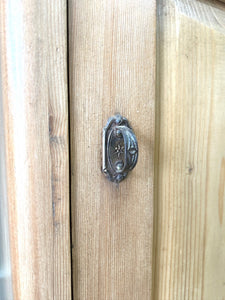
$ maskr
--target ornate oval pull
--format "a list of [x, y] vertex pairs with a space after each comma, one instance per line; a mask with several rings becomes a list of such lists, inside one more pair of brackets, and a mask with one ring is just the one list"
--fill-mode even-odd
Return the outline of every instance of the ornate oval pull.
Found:
[[137, 162], [138, 156], [138, 145], [136, 137], [127, 119], [123, 117], [119, 114], [118, 114], [110, 118], [109, 119], [106, 125], [103, 130], [103, 155], [102, 170], [106, 177], [111, 181], [118, 183], [122, 181], [127, 175], [135, 166]]

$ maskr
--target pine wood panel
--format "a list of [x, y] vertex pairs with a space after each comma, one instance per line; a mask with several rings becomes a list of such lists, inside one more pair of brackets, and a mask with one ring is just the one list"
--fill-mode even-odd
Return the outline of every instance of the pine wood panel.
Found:
[[[154, 126], [155, 80], [155, 1], [132, 0], [120, 1], [99, 0], [95, 1], [69, 0], [69, 59], [70, 89], [71, 143], [71, 183], [73, 254], [73, 281], [74, 299], [113, 299], [117, 300], [134, 299], [151, 299], [152, 271], [153, 184]], [[117, 186], [107, 181], [101, 173], [101, 162], [102, 130], [108, 118], [117, 111], [129, 119], [137, 137], [139, 145], [139, 160], [137, 165], [126, 180]]]
[[6, 160], [7, 175], [11, 254], [13, 277], [14, 300], [34, 299], [71, 299], [71, 287], [69, 225], [69, 176], [68, 153], [68, 112], [66, 54], [66, 0], [48, 1], [41, 0], [23, 1], [11, 0], [13, 1], [1, 1], [0, 7], [1, 31], [1, 55], [3, 86], [3, 102], [5, 122]]
[[225, 127], [225, 58], [224, 54], [225, 44], [225, 5], [216, 1], [160, 0], [158, 6], [157, 87], [156, 132], [156, 157], [155, 210], [155, 236], [154, 299], [189, 300], [195, 299], [210, 300], [222, 300], [225, 296], [225, 261], [224, 257], [225, 249], [224, 195], [225, 177], [225, 141], [224, 137]]

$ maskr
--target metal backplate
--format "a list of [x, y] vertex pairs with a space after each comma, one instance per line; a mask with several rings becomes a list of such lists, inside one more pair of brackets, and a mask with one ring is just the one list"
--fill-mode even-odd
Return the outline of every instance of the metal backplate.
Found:
[[137, 162], [138, 156], [138, 145], [136, 137], [126, 118], [122, 117], [120, 114], [116, 114], [116, 115], [110, 118], [107, 123], [103, 130], [103, 157], [102, 168], [103, 172], [107, 178], [111, 181], [118, 183], [122, 181], [127, 175], [135, 166]]

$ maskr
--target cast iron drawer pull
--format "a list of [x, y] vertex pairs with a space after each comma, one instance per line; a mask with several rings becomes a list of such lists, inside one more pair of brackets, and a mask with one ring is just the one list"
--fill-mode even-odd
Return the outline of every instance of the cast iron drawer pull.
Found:
[[103, 172], [107, 178], [111, 181], [118, 183], [122, 181], [127, 175], [135, 166], [137, 162], [138, 156], [138, 145], [136, 137], [126, 118], [122, 117], [120, 114], [116, 114], [116, 115], [110, 118], [107, 123], [103, 130], [103, 157], [102, 168]]

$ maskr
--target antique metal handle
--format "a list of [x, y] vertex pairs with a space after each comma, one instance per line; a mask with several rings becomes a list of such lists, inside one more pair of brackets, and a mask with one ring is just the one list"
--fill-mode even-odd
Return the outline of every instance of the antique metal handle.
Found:
[[120, 114], [116, 114], [116, 115], [110, 118], [107, 123], [103, 130], [103, 155], [102, 170], [106, 177], [111, 181], [118, 183], [122, 181], [127, 175], [135, 166], [137, 162], [138, 156], [138, 145], [136, 137], [133, 131], [126, 118], [122, 117]]

